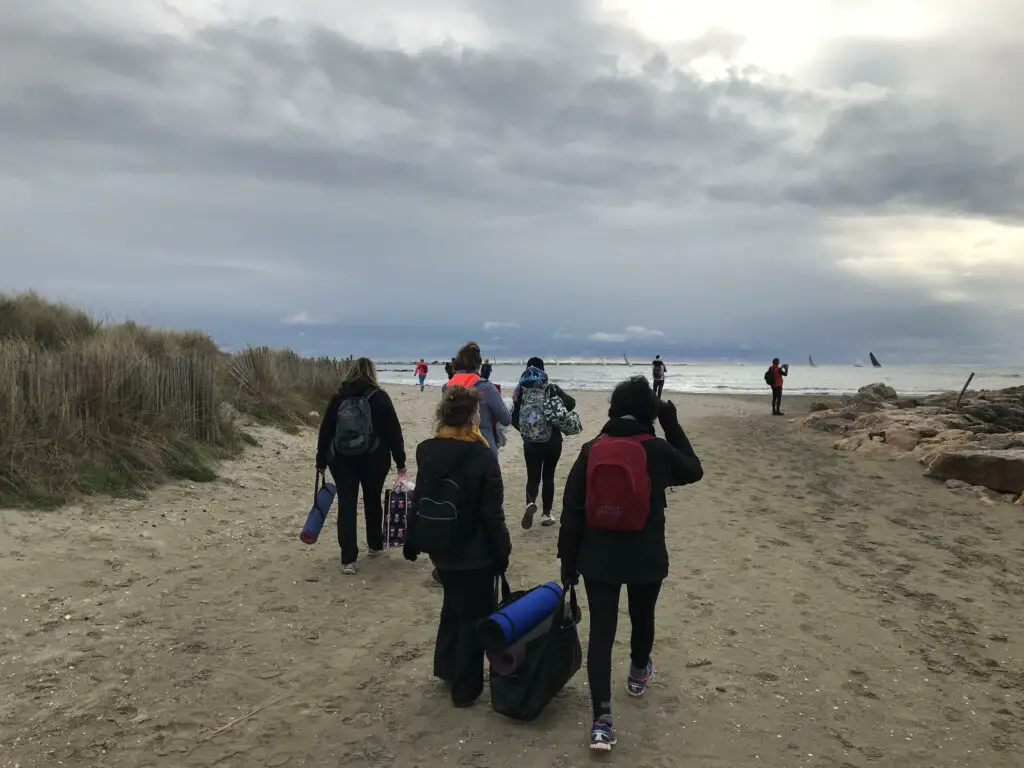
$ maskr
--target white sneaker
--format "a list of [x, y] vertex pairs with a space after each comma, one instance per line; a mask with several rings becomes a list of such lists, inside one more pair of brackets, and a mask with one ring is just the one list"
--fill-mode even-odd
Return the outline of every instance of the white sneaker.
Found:
[[343, 574], [348, 575], [356, 575], [358, 572], [358, 567], [356, 561], [348, 564], [343, 564], [342, 570]]
[[379, 557], [383, 554], [383, 550], [370, 549], [367, 555], [371, 558], [375, 558]]
[[550, 513], [542, 514], [541, 521], [541, 526], [552, 526], [556, 522]]

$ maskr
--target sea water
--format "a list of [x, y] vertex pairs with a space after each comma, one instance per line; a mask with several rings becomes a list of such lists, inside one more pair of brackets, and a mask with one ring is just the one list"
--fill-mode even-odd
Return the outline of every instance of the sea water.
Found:
[[[785, 383], [786, 394], [851, 394], [866, 384], [881, 382], [889, 385], [902, 395], [921, 395], [961, 390], [971, 372], [975, 373], [970, 389], [998, 389], [1024, 385], [1024, 366], [1010, 367], [943, 365], [884, 366], [880, 368], [826, 365], [811, 366], [793, 364]], [[683, 364], [667, 361], [665, 392], [721, 394], [763, 394], [768, 390], [763, 377], [768, 364]], [[586, 390], [609, 391], [619, 382], [633, 375], [651, 376], [650, 364], [616, 365], [560, 364], [547, 363], [546, 368], [551, 380], [568, 390]], [[412, 384], [416, 381], [411, 364], [381, 364], [377, 370], [382, 383]], [[499, 364], [493, 367], [491, 380], [508, 388], [515, 387], [524, 366]], [[430, 368], [427, 385], [439, 386], [447, 382], [442, 363]]]

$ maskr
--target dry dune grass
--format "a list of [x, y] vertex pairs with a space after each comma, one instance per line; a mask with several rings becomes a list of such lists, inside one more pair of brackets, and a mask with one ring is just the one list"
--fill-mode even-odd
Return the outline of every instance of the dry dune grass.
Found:
[[0, 294], [0, 504], [58, 505], [84, 492], [121, 493], [144, 487], [170, 476], [202, 481], [214, 479], [213, 462], [236, 451], [247, 436], [235, 427], [234, 414], [291, 429], [307, 419], [311, 409], [319, 409], [337, 385], [344, 363], [330, 358], [309, 359], [284, 350], [249, 348], [234, 354], [224, 354], [207, 334], [199, 331], [178, 332], [130, 323], [106, 324], [77, 309], [30, 293], [12, 296]]

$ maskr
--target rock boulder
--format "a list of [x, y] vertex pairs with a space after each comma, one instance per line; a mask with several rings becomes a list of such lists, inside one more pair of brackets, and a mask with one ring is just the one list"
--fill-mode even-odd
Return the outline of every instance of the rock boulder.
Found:
[[997, 450], [987, 449], [942, 450], [932, 461], [926, 471], [925, 475], [941, 480], [960, 480], [971, 485], [983, 486], [1003, 494], [1024, 494], [1024, 449]]

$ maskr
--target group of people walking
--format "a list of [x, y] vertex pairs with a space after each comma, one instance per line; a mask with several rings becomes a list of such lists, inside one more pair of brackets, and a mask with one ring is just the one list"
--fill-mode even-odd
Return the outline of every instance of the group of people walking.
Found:
[[[496, 580], [507, 571], [513, 550], [504, 507], [505, 489], [499, 461], [499, 428], [511, 426], [521, 434], [527, 474], [522, 528], [530, 529], [539, 511], [542, 526], [554, 525], [555, 477], [565, 435], [582, 431], [575, 400], [549, 379], [542, 358], [530, 358], [507, 408], [498, 387], [487, 379], [479, 346], [469, 341], [450, 362], [449, 378], [435, 412], [434, 435], [416, 446], [416, 482], [409, 500], [409, 533], [402, 553], [411, 562], [428, 553], [443, 591], [432, 673], [447, 684], [455, 707], [471, 706], [484, 690], [484, 652], [476, 626], [496, 609], [499, 597]], [[679, 422], [674, 404], [661, 400], [646, 378], [638, 375], [619, 384], [611, 395], [607, 421], [596, 438], [583, 445], [566, 479], [557, 547], [562, 582], [567, 588], [582, 579], [590, 608], [587, 671], [593, 711], [590, 746], [595, 751], [608, 751], [617, 742], [611, 705], [611, 658], [622, 586], [626, 586], [631, 625], [630, 666], [625, 688], [630, 696], [643, 696], [654, 673], [655, 606], [669, 566], [665, 535], [666, 488], [700, 481], [704, 470]], [[392, 459], [401, 477], [407, 475], [404, 438], [393, 403], [378, 384], [373, 362], [362, 357], [350, 366], [344, 382], [328, 404], [320, 428], [316, 461], [317, 472], [331, 471], [338, 488], [338, 533], [344, 573], [356, 573], [359, 550], [356, 543], [357, 494], [362, 487], [366, 514], [366, 541], [371, 558], [381, 552], [382, 490]], [[664, 437], [655, 436], [655, 424], [660, 424]]]

